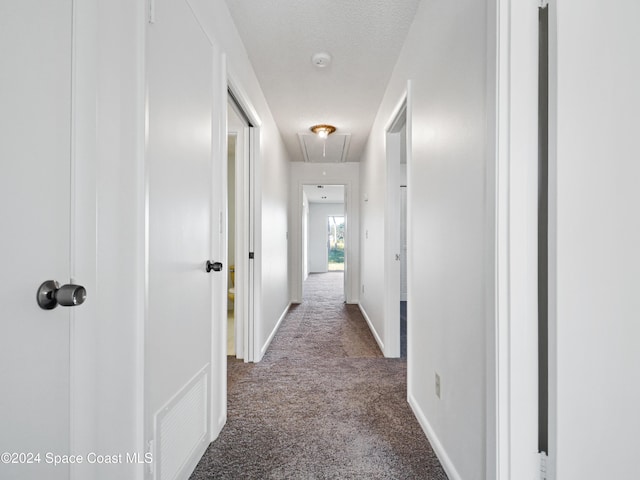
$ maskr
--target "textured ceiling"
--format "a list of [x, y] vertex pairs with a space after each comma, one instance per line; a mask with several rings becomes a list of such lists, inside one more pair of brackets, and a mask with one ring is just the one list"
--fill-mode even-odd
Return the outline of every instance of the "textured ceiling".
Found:
[[[292, 160], [304, 161], [298, 133], [307, 133], [310, 126], [321, 123], [329, 123], [338, 127], [338, 132], [352, 134], [346, 161], [359, 161], [377, 110], [420, 0], [226, 0], [228, 7], [242, 38], [259, 81]], [[317, 52], [329, 52], [333, 63], [321, 70], [312, 64], [311, 58]], [[330, 157], [329, 162], [342, 161]]]

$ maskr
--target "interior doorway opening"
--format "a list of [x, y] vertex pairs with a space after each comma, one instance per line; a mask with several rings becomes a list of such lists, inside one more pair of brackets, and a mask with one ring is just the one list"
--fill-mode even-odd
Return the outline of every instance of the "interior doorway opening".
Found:
[[386, 129], [387, 196], [385, 214], [385, 350], [385, 356], [407, 358], [408, 312], [407, 236], [407, 213], [408, 157], [407, 100], [405, 96], [400, 102]]
[[[302, 230], [301, 234], [302, 242], [302, 277], [303, 283], [311, 273], [344, 272], [345, 279], [348, 267], [347, 256], [347, 237], [346, 190], [345, 185], [329, 185], [315, 184], [302, 186]], [[343, 281], [343, 294], [346, 301], [346, 280]]]
[[253, 343], [253, 263], [251, 257], [253, 250], [253, 220], [254, 216], [252, 188], [253, 160], [252, 150], [256, 135], [252, 120], [231, 89], [229, 88], [227, 106], [227, 207], [226, 212], [227, 256], [226, 260], [227, 270], [226, 310], [227, 326], [227, 355], [249, 362], [254, 360]]

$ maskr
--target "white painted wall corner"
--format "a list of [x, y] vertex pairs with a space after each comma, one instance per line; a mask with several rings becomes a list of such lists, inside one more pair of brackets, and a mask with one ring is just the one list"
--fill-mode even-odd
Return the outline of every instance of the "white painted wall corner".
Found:
[[381, 351], [384, 353], [385, 349], [384, 348], [384, 344], [382, 341], [380, 336], [376, 330], [374, 326], [362, 304], [358, 303], [358, 306], [361, 312], [367, 323], [369, 328], [375, 339]]

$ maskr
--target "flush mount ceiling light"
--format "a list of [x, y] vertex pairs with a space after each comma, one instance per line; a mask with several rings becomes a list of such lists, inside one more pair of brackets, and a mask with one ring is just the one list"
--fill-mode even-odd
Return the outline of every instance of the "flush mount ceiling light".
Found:
[[326, 139], [328, 136], [336, 131], [336, 127], [326, 124], [319, 124], [321, 125], [317, 125], [310, 127], [310, 130], [321, 138]]

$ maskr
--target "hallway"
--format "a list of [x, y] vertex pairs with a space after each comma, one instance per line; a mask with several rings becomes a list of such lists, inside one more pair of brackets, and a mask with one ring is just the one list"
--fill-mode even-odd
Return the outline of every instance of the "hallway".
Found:
[[238, 479], [264, 479], [352, 478], [383, 479], [409, 478], [442, 479], [447, 478], [406, 401], [406, 360], [383, 358], [357, 306], [343, 304], [342, 299], [343, 273], [311, 274], [304, 286], [304, 302], [291, 308], [262, 362], [251, 365], [229, 358], [228, 373], [228, 421], [218, 439], [210, 445], [191, 478], [195, 480], [213, 478]]

